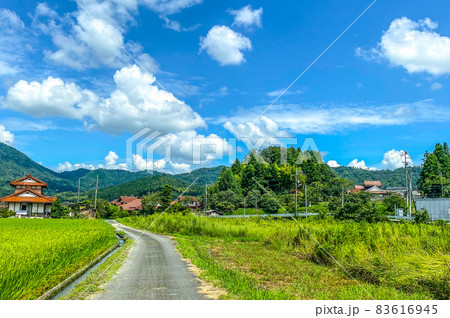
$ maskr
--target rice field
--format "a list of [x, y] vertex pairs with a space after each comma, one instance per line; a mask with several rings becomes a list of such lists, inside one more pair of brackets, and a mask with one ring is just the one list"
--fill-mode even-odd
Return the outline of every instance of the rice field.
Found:
[[105, 222], [98, 220], [62, 220], [40, 219], [0, 219], [0, 299], [4, 300], [19, 299], [36, 299], [46, 291], [55, 286], [79, 269], [85, 266], [103, 252], [114, 245], [117, 241], [113, 227]]
[[[312, 218], [299, 220], [301, 226], [291, 220], [275, 220], [254, 218], [246, 219], [225, 219], [165, 214], [148, 230], [155, 232], [177, 236], [181, 253], [199, 267], [214, 281], [219, 281], [221, 286], [228, 289], [231, 298], [238, 299], [372, 299], [450, 299], [450, 226], [435, 224], [394, 223], [361, 223]], [[144, 229], [159, 215], [153, 215], [148, 217], [131, 217], [120, 220], [123, 224]], [[325, 252], [324, 248], [338, 261], [340, 265]], [[363, 290], [350, 276], [363, 285]]]

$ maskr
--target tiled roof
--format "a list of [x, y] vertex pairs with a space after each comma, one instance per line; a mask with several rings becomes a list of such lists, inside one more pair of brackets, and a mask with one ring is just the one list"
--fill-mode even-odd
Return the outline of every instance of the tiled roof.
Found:
[[[18, 192], [5, 197], [0, 199], [0, 202], [18, 202], [33, 203], [31, 202], [40, 203], [51, 203], [57, 198], [53, 197], [48, 197], [41, 194], [27, 187], [27, 188], [24, 189]], [[38, 197], [19, 197], [18, 195], [27, 191], [30, 192], [36, 195]]]
[[137, 210], [141, 210], [142, 208], [142, 204], [141, 199], [136, 199], [134, 200], [126, 203], [121, 206], [122, 209], [130, 211]]
[[375, 186], [380, 187], [382, 186], [382, 183], [379, 181], [364, 181], [364, 186], [369, 187]]
[[[10, 182], [10, 185], [13, 186], [20, 185], [33, 186], [37, 186], [48, 187], [48, 184], [34, 177], [30, 174], [29, 175], [20, 179]], [[32, 182], [24, 182], [22, 181], [28, 179], [30, 178], [36, 181], [37, 182], [30, 183]]]

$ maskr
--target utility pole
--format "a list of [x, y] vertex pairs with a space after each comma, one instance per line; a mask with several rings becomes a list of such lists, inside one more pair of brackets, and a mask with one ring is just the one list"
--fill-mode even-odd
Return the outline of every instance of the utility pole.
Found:
[[297, 217], [297, 212], [298, 206], [297, 201], [298, 183], [298, 179], [297, 168], [296, 166], [295, 179], [295, 217]]
[[406, 202], [408, 207], [410, 206], [409, 197], [409, 183], [408, 179], [407, 164], [408, 166], [407, 160], [407, 156], [408, 154], [405, 150], [404, 153], [405, 159], [404, 163], [405, 171], [406, 189], [406, 196], [405, 194]]
[[246, 198], [244, 195], [244, 217], [246, 214]]
[[443, 183], [443, 177], [442, 172], [440, 172], [441, 184], [441, 198], [445, 197], [443, 196], [444, 192]]
[[94, 204], [94, 211], [95, 217], [96, 219], [97, 205], [97, 200], [98, 186], [98, 182], [99, 178], [97, 174], [96, 183], [95, 191]]
[[412, 178], [410, 175], [409, 181], [410, 185], [410, 189], [409, 194], [410, 192], [410, 196], [409, 203], [410, 201], [409, 210], [409, 217], [411, 217], [412, 213], [412, 205], [413, 201], [412, 184]]
[[79, 206], [80, 200], [80, 180], [81, 180], [79, 177], [78, 184], [78, 190], [77, 203]]
[[305, 213], [306, 217], [308, 213], [307, 196], [307, 187], [306, 178], [305, 181]]
[[341, 205], [343, 208], [344, 204], [344, 187], [342, 187], [342, 200]]
[[205, 205], [204, 212], [206, 216], [207, 210], [208, 195], [207, 188], [207, 181], [205, 184]]

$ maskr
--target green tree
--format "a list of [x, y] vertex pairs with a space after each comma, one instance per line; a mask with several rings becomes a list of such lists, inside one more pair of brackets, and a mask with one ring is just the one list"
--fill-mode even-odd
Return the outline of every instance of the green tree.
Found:
[[59, 198], [55, 198], [57, 199], [53, 202], [51, 209], [51, 217], [54, 218], [63, 218], [67, 216], [69, 212], [68, 208], [62, 205], [62, 204]]
[[249, 192], [246, 197], [246, 205], [251, 207], [255, 207], [255, 210], [258, 206], [259, 201], [260, 203], [260, 199], [261, 195], [259, 190], [254, 189], [250, 191]]
[[232, 165], [231, 168], [232, 173], [235, 175], [237, 175], [241, 173], [241, 164], [239, 160], [237, 158]]
[[261, 201], [260, 205], [266, 213], [277, 213], [279, 209], [279, 206], [275, 198], [275, 196], [273, 193], [269, 194], [270, 193], [266, 193], [261, 196]]
[[141, 201], [142, 203], [142, 212], [145, 214], [151, 214], [155, 213], [155, 211], [156, 207], [160, 200], [159, 195], [157, 192], [155, 192], [148, 195], [142, 197]]
[[417, 210], [414, 215], [414, 219], [415, 223], [421, 224], [422, 223], [426, 223], [430, 221], [430, 217], [428, 211], [425, 209], [421, 209], [423, 210]]
[[162, 189], [161, 200], [161, 211], [164, 211], [169, 207], [171, 202], [172, 202], [172, 191], [173, 191], [171, 186], [167, 184], [165, 184]]
[[407, 207], [405, 199], [401, 196], [397, 194], [390, 194], [383, 199], [383, 203], [386, 208], [387, 212], [393, 214], [395, 213], [395, 208], [400, 209], [404, 209], [405, 212], [407, 208]]

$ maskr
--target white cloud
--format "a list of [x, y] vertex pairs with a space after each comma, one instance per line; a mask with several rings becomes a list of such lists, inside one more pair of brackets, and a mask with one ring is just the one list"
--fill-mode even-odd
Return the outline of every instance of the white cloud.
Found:
[[119, 160], [119, 156], [114, 152], [112, 151], [111, 150], [105, 158], [105, 168], [108, 169], [127, 170], [128, 168], [126, 163], [119, 163], [118, 165], [117, 161]]
[[44, 51], [45, 56], [52, 61], [78, 70], [105, 67], [117, 68], [130, 63], [131, 59], [123, 49], [124, 48], [133, 54], [142, 65], [147, 68], [149, 72], [155, 72], [157, 68], [153, 59], [147, 54], [143, 53], [140, 44], [132, 42], [126, 42], [124, 36], [129, 26], [134, 24], [139, 0], [119, 1], [108, 0], [100, 2], [96, 0], [82, 1], [83, 8], [79, 7], [75, 12], [60, 16], [51, 8], [44, 3], [38, 3], [33, 18], [33, 26], [51, 37], [55, 49]]
[[13, 34], [24, 29], [24, 27], [25, 27], [23, 22], [17, 14], [13, 11], [6, 9], [0, 9], [0, 30], [1, 28], [3, 34]]
[[0, 9], [0, 76], [5, 75], [9, 76], [14, 75], [22, 71], [29, 63], [28, 58], [28, 54], [32, 49], [32, 41], [29, 36], [27, 36], [24, 24], [17, 15], [16, 13], [7, 9]]
[[305, 93], [306, 89], [307, 88], [300, 89], [302, 90], [289, 90], [285, 92], [286, 88], [282, 88], [277, 90], [271, 91], [267, 93], [267, 96], [272, 97], [277, 97], [283, 94], [283, 96], [288, 95], [301, 94]]
[[0, 121], [1, 125], [2, 124], [9, 130], [14, 132], [21, 131], [43, 131], [51, 129], [61, 129], [55, 126], [51, 121], [45, 121], [27, 120], [19, 118], [12, 118], [10, 117]]
[[239, 33], [233, 31], [226, 26], [222, 26], [216, 25], [210, 29], [206, 37], [200, 37], [200, 52], [206, 50], [207, 54], [211, 56], [214, 60], [218, 61], [221, 66], [228, 65], [239, 65], [245, 62], [243, 51], [252, 49], [251, 41], [246, 37]]
[[263, 8], [261, 8], [253, 10], [251, 5], [248, 5], [238, 10], [229, 10], [229, 13], [233, 15], [234, 17], [234, 21], [233, 25], [249, 27], [254, 25], [258, 27], [262, 27], [262, 20]]
[[332, 160], [330, 160], [327, 162], [328, 166], [329, 166], [333, 168], [336, 168], [342, 166], [336, 162], [338, 161]]
[[438, 82], [434, 82], [431, 86], [431, 89], [434, 90], [438, 90], [442, 88], [443, 86], [442, 84]]
[[146, 127], [163, 132], [191, 130], [201, 126], [206, 126], [204, 120], [187, 105], [169, 93], [160, 89], [156, 85], [154, 76], [143, 73], [136, 65], [123, 68], [115, 73], [114, 78], [116, 88], [108, 98], [101, 98], [91, 91], [82, 89], [74, 83], [65, 83], [62, 79], [49, 77], [41, 83], [35, 82], [20, 81], [9, 89], [3, 107], [23, 112], [37, 117], [50, 116], [57, 116], [85, 121], [88, 127], [98, 129], [110, 133], [134, 132]]
[[163, 154], [167, 146], [170, 146], [171, 150], [171, 154], [170, 161], [176, 163], [188, 163], [193, 164], [198, 154], [193, 151], [201, 150], [199, 158], [205, 164], [216, 159], [220, 159], [229, 153], [229, 145], [227, 141], [215, 134], [205, 135], [200, 134], [193, 130], [190, 131], [183, 131], [176, 133], [167, 134], [168, 141], [159, 148], [160, 153]]
[[[450, 109], [446, 106], [435, 105], [432, 100], [426, 100], [408, 104], [380, 105], [319, 105], [277, 104], [272, 107], [264, 114], [279, 126], [293, 133], [300, 134], [328, 134], [348, 130], [353, 130], [364, 127], [377, 126], [395, 126], [426, 122], [448, 122], [450, 117]], [[213, 122], [218, 124], [222, 123], [231, 122], [234, 126], [254, 121], [256, 117], [264, 111], [268, 106], [256, 106], [248, 110], [239, 112], [235, 115], [224, 117], [218, 117]]]
[[96, 102], [97, 98], [93, 93], [87, 90], [83, 90], [74, 83], [64, 83], [63, 79], [57, 78], [49, 77], [41, 83], [36, 81], [30, 82], [21, 80], [8, 90], [7, 96], [5, 102], [5, 106], [12, 109], [38, 117], [49, 116], [56, 116], [81, 119], [90, 112], [90, 108]]
[[164, 159], [154, 160], [156, 161], [143, 159], [141, 155], [137, 154], [133, 154], [133, 165], [135, 169], [139, 171], [156, 170], [161, 170], [165, 168], [167, 163]]
[[237, 138], [240, 140], [249, 139], [254, 145], [260, 138], [270, 138], [271, 142], [275, 143], [278, 138], [286, 137], [290, 137], [289, 133], [285, 131], [280, 130], [279, 125], [269, 118], [265, 116], [261, 116], [259, 120], [254, 123], [250, 121], [244, 123], [236, 124], [235, 125], [232, 121], [228, 121], [222, 126], [230, 132]]
[[364, 160], [358, 161], [358, 159], [353, 159], [348, 165], [348, 167], [352, 167], [354, 168], [366, 170], [376, 170], [376, 168], [368, 167], [367, 167], [365, 162]]
[[[387, 169], [389, 169], [393, 170], [399, 168], [404, 167], [405, 157], [404, 153], [406, 153], [402, 150], [398, 151], [394, 149], [392, 149], [384, 154], [384, 157], [382, 161], [382, 165]], [[409, 154], [408, 153], [406, 157], [408, 165], [412, 165], [413, 163]]]
[[72, 171], [80, 169], [84, 169], [93, 170], [96, 168], [92, 165], [87, 165], [83, 163], [71, 164], [70, 162], [66, 161], [63, 163], [59, 163], [57, 168], [55, 169], [57, 172]]
[[190, 164], [184, 163], [178, 163], [170, 162], [171, 172], [175, 174], [189, 172], [192, 170], [192, 166]]
[[428, 18], [416, 22], [405, 17], [394, 19], [386, 32], [382, 35], [381, 40], [376, 49], [371, 49], [367, 51], [360, 49], [356, 50], [357, 55], [365, 57], [367, 59], [377, 60], [381, 57], [386, 58], [393, 66], [401, 66], [411, 73], [426, 72], [435, 75], [441, 75], [450, 73], [450, 38], [439, 34], [435, 31], [439, 25]]
[[169, 15], [180, 12], [182, 10], [199, 4], [203, 2], [203, 0], [141, 0], [142, 4], [146, 5], [150, 9], [163, 15]]
[[6, 130], [4, 126], [0, 125], [0, 142], [9, 145], [13, 145], [14, 141], [14, 135], [10, 132]]
[[59, 172], [68, 171], [72, 171], [80, 169], [86, 169], [91, 170], [98, 169], [121, 170], [128, 170], [128, 167], [126, 163], [117, 163], [119, 157], [114, 151], [110, 151], [104, 159], [106, 164], [101, 164], [95, 165], [91, 164], [79, 163], [72, 164], [66, 160], [64, 163], [59, 163], [57, 168], [55, 170]]

